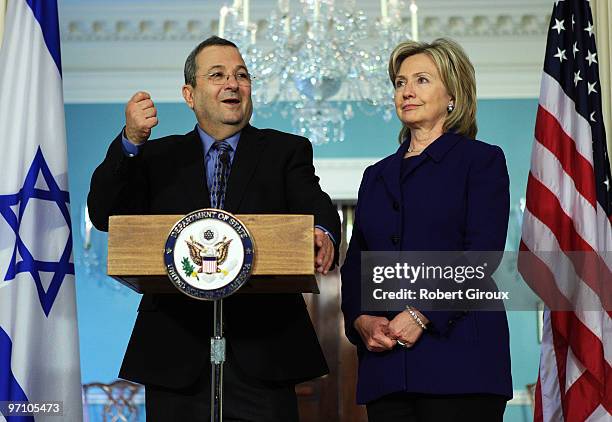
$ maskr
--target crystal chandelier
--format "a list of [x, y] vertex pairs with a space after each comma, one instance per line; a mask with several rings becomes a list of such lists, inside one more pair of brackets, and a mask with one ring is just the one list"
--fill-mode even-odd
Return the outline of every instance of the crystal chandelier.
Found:
[[387, 122], [391, 119], [393, 112], [393, 91], [387, 75], [387, 61], [392, 49], [400, 42], [410, 38], [417, 39], [417, 8], [414, 0], [410, 4], [411, 18], [410, 34], [402, 18], [405, 2], [398, 0], [380, 0], [380, 17], [372, 22], [349, 1], [340, 5], [333, 0], [299, 0], [299, 8], [288, 0], [279, 0], [276, 9], [271, 12], [267, 25], [258, 35], [258, 26], [250, 20], [250, 0], [235, 0], [232, 6], [223, 6], [220, 11], [218, 35], [236, 43], [241, 50], [249, 70], [255, 77], [252, 87], [254, 109], [259, 114], [279, 114], [284, 117], [291, 115], [291, 121], [295, 132], [310, 139], [314, 145], [344, 141], [344, 122], [353, 116], [353, 103], [368, 115], [380, 113]]

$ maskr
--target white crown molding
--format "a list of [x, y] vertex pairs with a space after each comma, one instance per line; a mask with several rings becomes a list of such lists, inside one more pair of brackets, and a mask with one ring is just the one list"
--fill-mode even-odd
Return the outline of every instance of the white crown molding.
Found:
[[[211, 2], [182, 0], [170, 3], [157, 1], [148, 2], [128, 1], [119, 3], [94, 1], [84, 2], [64, 0], [60, 8], [61, 35], [63, 41], [154, 40], [172, 41], [179, 40], [199, 40], [216, 32], [218, 25], [219, 8], [226, 2]], [[458, 37], [475, 36], [546, 35], [551, 9], [549, 0], [428, 0], [417, 2], [419, 9], [420, 32], [428, 38], [444, 35]], [[270, 12], [277, 6], [274, 0], [251, 1], [251, 18], [261, 29], [265, 28]], [[363, 10], [370, 19], [378, 19], [380, 12], [378, 1], [356, 1], [357, 9]], [[409, 11], [406, 7], [402, 15], [406, 23], [410, 22]], [[298, 8], [294, 0], [292, 7], [294, 11]]]
[[[124, 102], [137, 90], [149, 90], [159, 102], [181, 102], [182, 67], [186, 56], [197, 42], [216, 32], [220, 2], [182, 0], [177, 2], [111, 2], [64, 0], [60, 5], [60, 16], [63, 71], [66, 103]], [[548, 0], [428, 0], [418, 2], [421, 39], [431, 39], [441, 36], [452, 36], [464, 46], [476, 68], [479, 98], [534, 98], [538, 96], [549, 16], [552, 7]], [[251, 16], [262, 28], [276, 2], [271, 0], [252, 1]], [[378, 17], [378, 2], [357, 1], [357, 7], [363, 9], [370, 18]], [[346, 98], [340, 93], [336, 99]]]

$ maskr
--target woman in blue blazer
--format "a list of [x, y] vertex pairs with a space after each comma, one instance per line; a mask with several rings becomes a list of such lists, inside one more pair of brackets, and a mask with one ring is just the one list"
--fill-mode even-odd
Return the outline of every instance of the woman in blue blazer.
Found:
[[507, 399], [512, 397], [508, 327], [505, 312], [463, 311], [420, 311], [409, 306], [405, 311], [392, 313], [369, 313], [361, 310], [361, 253], [367, 251], [502, 251], [504, 246], [509, 216], [509, 180], [504, 155], [501, 148], [476, 140], [476, 87], [473, 67], [462, 48], [452, 40], [438, 39], [432, 43], [404, 42], [396, 47], [390, 58], [389, 75], [394, 86], [396, 112], [403, 125], [398, 152], [365, 169], [360, 188], [352, 235], [342, 272], [342, 310], [344, 314], [346, 335], [357, 348], [359, 360], [357, 402], [367, 405], [369, 421], [502, 422]]

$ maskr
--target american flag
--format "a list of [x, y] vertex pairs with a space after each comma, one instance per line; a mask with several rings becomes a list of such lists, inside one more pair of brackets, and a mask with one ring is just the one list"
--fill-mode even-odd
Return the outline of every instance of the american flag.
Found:
[[[571, 311], [545, 309], [539, 373], [536, 391], [534, 421], [549, 422], [612, 421], [612, 314], [608, 310], [612, 262], [606, 256], [612, 249], [610, 171], [601, 103], [598, 64], [592, 14], [587, 0], [556, 0], [551, 16], [536, 124], [520, 250], [531, 252], [532, 259], [519, 261], [519, 271], [530, 285], [538, 285], [575, 305]], [[569, 262], [578, 284], [573, 291], [574, 297], [568, 297], [567, 280], [561, 276], [560, 261]], [[596, 259], [599, 272], [587, 271], [572, 257], [576, 250]], [[576, 294], [589, 298], [590, 307], [582, 307], [575, 302]]]

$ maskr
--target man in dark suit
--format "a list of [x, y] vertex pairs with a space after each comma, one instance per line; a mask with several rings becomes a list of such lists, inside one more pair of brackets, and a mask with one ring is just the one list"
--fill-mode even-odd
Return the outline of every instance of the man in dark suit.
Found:
[[[147, 93], [137, 92], [126, 105], [126, 128], [112, 143], [104, 160], [93, 174], [88, 201], [91, 220], [98, 229], [108, 230], [108, 216], [123, 214], [181, 214], [211, 206], [210, 195], [215, 163], [221, 159], [229, 161], [231, 167], [222, 208], [232, 213], [249, 214], [283, 213], [314, 214], [315, 266], [318, 272], [325, 273], [337, 263], [340, 222], [330, 198], [320, 188], [312, 162], [312, 148], [307, 139], [269, 129], [261, 130], [248, 125], [252, 112], [250, 75], [236, 46], [227, 40], [212, 36], [198, 45], [186, 59], [183, 97], [196, 116], [198, 124], [190, 133], [147, 141], [157, 121], [155, 105]], [[281, 422], [298, 421], [295, 383], [323, 375], [328, 369], [302, 297], [298, 294], [276, 294], [244, 295], [236, 294], [225, 300], [225, 333], [227, 341], [227, 354], [224, 372], [224, 420]], [[145, 385], [147, 421], [206, 421], [210, 414], [210, 340], [212, 329], [212, 303], [194, 300], [178, 293], [167, 295], [144, 295], [119, 376]]]

